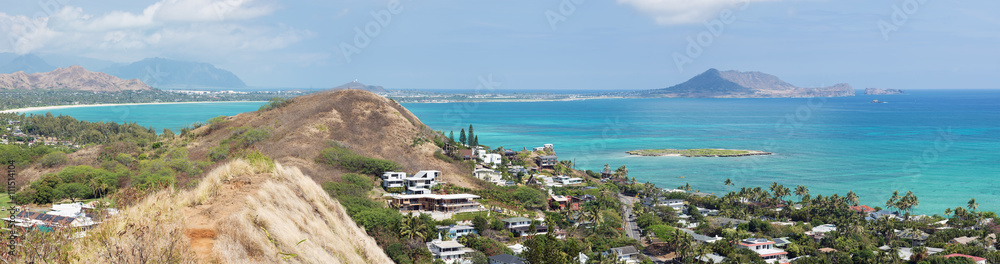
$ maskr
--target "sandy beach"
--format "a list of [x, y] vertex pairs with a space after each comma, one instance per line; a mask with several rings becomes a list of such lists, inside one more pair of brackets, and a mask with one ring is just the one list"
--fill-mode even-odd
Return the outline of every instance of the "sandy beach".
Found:
[[110, 106], [146, 105], [171, 104], [183, 104], [206, 103], [223, 103], [246, 102], [268, 102], [266, 101], [205, 101], [203, 102], [172, 102], [150, 103], [133, 103], [111, 104], [97, 104], [75, 105], [46, 106], [38, 107], [33, 107], [14, 109], [2, 110], [0, 113], [21, 113], [39, 111], [59, 109], [70, 108], [87, 107]]

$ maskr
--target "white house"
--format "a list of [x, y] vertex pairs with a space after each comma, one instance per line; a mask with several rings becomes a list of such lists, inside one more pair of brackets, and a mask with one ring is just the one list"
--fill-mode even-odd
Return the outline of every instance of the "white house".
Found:
[[430, 188], [437, 184], [436, 183], [435, 179], [439, 177], [441, 173], [440, 171], [432, 170], [426, 171], [421, 171], [414, 175], [410, 177], [404, 179], [407, 190], [406, 191], [407, 194], [431, 194]]
[[436, 180], [442, 172], [434, 170], [425, 170], [411, 176], [407, 176], [405, 172], [385, 172], [381, 177], [383, 181], [382, 186], [386, 188], [403, 187], [405, 188], [405, 194], [431, 194], [430, 188], [437, 184]]
[[502, 155], [498, 154], [488, 154], [484, 152], [486, 151], [480, 151], [478, 157], [482, 160], [484, 164], [500, 165], [502, 160]]
[[579, 178], [564, 176], [560, 175], [562, 176], [559, 176], [553, 177], [553, 181], [561, 184], [565, 186], [566, 185], [570, 185], [579, 184], [583, 183], [583, 179]]
[[759, 238], [747, 238], [736, 243], [739, 248], [746, 248], [755, 252], [768, 263], [776, 263], [785, 264], [790, 262], [787, 259], [787, 252], [781, 249], [774, 247], [775, 242], [767, 239]]
[[476, 169], [473, 174], [475, 178], [476, 178], [496, 184], [500, 185], [501, 184], [506, 182], [502, 180], [501, 173], [490, 169]]
[[434, 259], [440, 259], [446, 263], [455, 263], [465, 259], [467, 253], [472, 252], [463, 245], [453, 240], [445, 241], [436, 240], [427, 243], [427, 247], [432, 254]]
[[381, 176], [383, 188], [395, 188], [404, 187], [404, 179], [406, 176], [406, 172], [386, 172]]
[[553, 144], [543, 144], [543, 148], [552, 149], [554, 149]]

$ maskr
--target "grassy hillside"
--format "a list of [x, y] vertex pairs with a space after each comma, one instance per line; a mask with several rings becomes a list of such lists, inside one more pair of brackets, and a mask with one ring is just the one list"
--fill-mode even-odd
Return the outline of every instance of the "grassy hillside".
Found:
[[181, 192], [166, 190], [156, 193], [91, 231], [89, 236], [70, 245], [72, 257], [79, 258], [72, 263], [144, 263], [148, 261], [175, 263], [392, 263], [375, 242], [348, 218], [342, 206], [327, 195], [320, 186], [296, 169], [269, 162], [265, 157], [250, 161], [238, 160], [227, 163], [210, 172], [195, 189]]
[[340, 90], [323, 92], [297, 97], [283, 106], [268, 110], [244, 113], [231, 117], [219, 118], [190, 132], [193, 138], [188, 146], [193, 160], [208, 157], [213, 148], [217, 148], [237, 130], [244, 128], [267, 130], [267, 138], [255, 144], [253, 148], [283, 164], [297, 167], [318, 182], [339, 181], [340, 175], [349, 172], [339, 168], [315, 163], [321, 151], [332, 146], [341, 146], [363, 156], [394, 161], [403, 166], [404, 170], [413, 173], [417, 171], [430, 169], [442, 171], [444, 181], [465, 187], [474, 187], [480, 184], [467, 176], [471, 174], [472, 169], [457, 163], [450, 163], [434, 157], [434, 153], [441, 150], [429, 138], [442, 137], [426, 126], [415, 116], [398, 103], [370, 92], [359, 90]]

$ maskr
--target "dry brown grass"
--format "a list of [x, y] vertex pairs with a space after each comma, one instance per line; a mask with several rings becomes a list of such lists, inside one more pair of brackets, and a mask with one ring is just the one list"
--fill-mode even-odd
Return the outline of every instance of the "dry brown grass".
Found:
[[329, 197], [322, 188], [295, 168], [285, 168], [279, 165], [275, 172], [276, 178], [262, 185], [257, 192], [249, 196], [244, 210], [230, 215], [218, 223], [219, 233], [214, 249], [222, 261], [228, 263], [271, 263], [278, 262], [301, 263], [388, 263], [392, 262], [372, 239], [352, 221], [341, 206]]
[[219, 263], [392, 263], [376, 242], [351, 220], [339, 203], [335, 201], [315, 182], [296, 168], [289, 168], [277, 164], [273, 167], [236, 160], [220, 166], [208, 174], [195, 189], [185, 191], [165, 190], [152, 195], [91, 231], [87, 237], [74, 242], [72, 255], [75, 263]]
[[88, 232], [88, 236], [82, 239], [74, 241], [73, 251], [70, 255], [76, 258], [75, 263], [197, 263], [189, 246], [190, 242], [184, 234], [184, 216], [176, 201], [181, 195], [176, 194], [173, 190], [165, 190], [149, 196], [141, 202], [124, 211], [119, 215], [108, 219], [96, 228]]

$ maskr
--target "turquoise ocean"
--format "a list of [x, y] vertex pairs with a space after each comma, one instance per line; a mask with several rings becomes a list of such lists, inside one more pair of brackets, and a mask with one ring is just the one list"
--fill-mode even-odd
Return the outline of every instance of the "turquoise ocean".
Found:
[[[894, 190], [914, 192], [920, 201], [915, 213], [939, 214], [947, 207], [964, 206], [970, 198], [975, 198], [983, 210], [1000, 211], [1000, 90], [912, 90], [906, 95], [845, 97], [839, 98], [723, 99], [612, 99], [548, 102], [404, 104], [428, 126], [438, 130], [458, 132], [472, 123], [482, 145], [519, 149], [553, 144], [561, 160], [573, 160], [579, 169], [599, 170], [607, 163], [614, 168], [625, 164], [636, 180], [670, 188], [688, 184], [703, 192], [721, 193], [741, 187], [767, 186], [774, 181], [792, 189], [797, 185], [808, 186], [812, 195], [857, 192], [863, 204], [882, 207]], [[256, 110], [262, 103], [223, 103], [146, 105], [72, 108], [47, 111], [91, 121], [137, 122], [142, 125], [177, 130], [181, 127], [216, 116]], [[624, 151], [649, 148], [719, 148], [760, 150], [776, 153], [770, 156], [730, 158], [642, 157], [628, 155]], [[729, 177], [737, 186], [728, 188], [722, 184]], [[871, 103], [875, 98], [888, 103]]]

